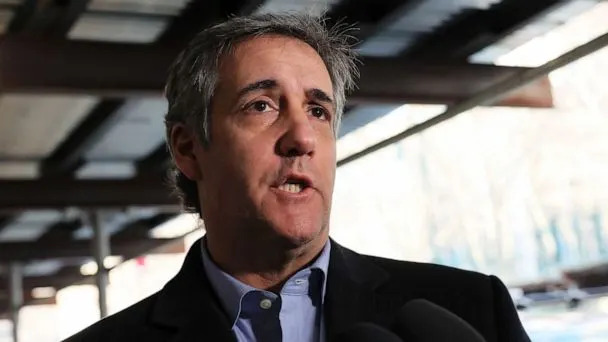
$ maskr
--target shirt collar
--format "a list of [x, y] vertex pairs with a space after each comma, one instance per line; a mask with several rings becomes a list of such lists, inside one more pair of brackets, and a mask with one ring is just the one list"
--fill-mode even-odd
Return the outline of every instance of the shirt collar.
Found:
[[[248, 293], [254, 291], [267, 292], [248, 285], [238, 280], [229, 274], [220, 269], [211, 258], [206, 247], [206, 239], [201, 239], [202, 259], [206, 274], [215, 292], [218, 296], [224, 308], [228, 314], [230, 322], [234, 325], [239, 316], [241, 309], [241, 303], [244, 296]], [[321, 252], [311, 265], [297, 272], [293, 277], [301, 276], [302, 273], [309, 273], [313, 270], [320, 270], [322, 284], [321, 297], [321, 303], [324, 302], [329, 264], [331, 244], [328, 240]]]

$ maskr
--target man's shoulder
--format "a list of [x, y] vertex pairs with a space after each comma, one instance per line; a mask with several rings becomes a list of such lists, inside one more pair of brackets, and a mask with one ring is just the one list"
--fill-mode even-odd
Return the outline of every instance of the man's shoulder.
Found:
[[473, 309], [483, 311], [490, 309], [493, 305], [495, 295], [504, 290], [504, 285], [497, 277], [476, 272], [438, 264], [397, 260], [374, 256], [358, 254], [360, 258], [386, 274], [386, 279], [376, 290], [377, 294], [409, 298], [425, 298], [440, 304], [444, 304], [454, 308], [462, 306], [468, 309]]
[[479, 272], [438, 264], [425, 262], [404, 261], [369, 255], [360, 255], [365, 259], [389, 273], [394, 280], [412, 281], [428, 283], [429, 282], [434, 283], [439, 280], [447, 278], [457, 282], [471, 283], [488, 282], [488, 276]]
[[403, 304], [413, 299], [420, 298], [428, 300], [447, 309], [463, 319], [485, 336], [488, 341], [529, 341], [519, 319], [512, 300], [507, 289], [500, 279], [494, 276], [437, 264], [395, 260], [373, 256], [359, 255], [360, 258], [386, 274], [386, 280], [375, 290], [378, 296], [390, 298]]
[[65, 340], [64, 342], [126, 341], [137, 340], [143, 336], [149, 336], [148, 341], [157, 341], [156, 337], [163, 336], [150, 323], [150, 317], [155, 302], [158, 297], [158, 292], [122, 310], [99, 321]]
[[[383, 298], [392, 303], [398, 303], [398, 308], [415, 299], [424, 299], [436, 304], [452, 312], [466, 321], [487, 337], [496, 335], [496, 323], [504, 310], [497, 305], [497, 298], [501, 298], [506, 295], [501, 289], [506, 290], [498, 278], [480, 273], [437, 264], [395, 260], [373, 256], [361, 255], [363, 259], [386, 273], [386, 279], [380, 286], [375, 289], [376, 299], [379, 303]], [[496, 340], [492, 338], [488, 340]]]
[[419, 286], [427, 289], [432, 288], [451, 289], [490, 287], [493, 277], [482, 273], [439, 264], [422, 262], [405, 261], [363, 254], [359, 254], [350, 250], [346, 250], [346, 252], [371, 264], [383, 271], [388, 275], [387, 285], [405, 283], [411, 286]]

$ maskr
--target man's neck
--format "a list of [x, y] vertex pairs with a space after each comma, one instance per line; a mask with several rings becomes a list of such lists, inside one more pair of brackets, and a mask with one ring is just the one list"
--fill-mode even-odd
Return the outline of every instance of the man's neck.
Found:
[[286, 280], [301, 269], [312, 263], [322, 250], [329, 238], [324, 230], [321, 235], [311, 241], [299, 246], [294, 246], [278, 238], [269, 240], [257, 241], [250, 239], [226, 239], [222, 236], [216, 236], [208, 232], [206, 237], [207, 249], [212, 259], [218, 267], [238, 280], [255, 288], [268, 290], [278, 293]]

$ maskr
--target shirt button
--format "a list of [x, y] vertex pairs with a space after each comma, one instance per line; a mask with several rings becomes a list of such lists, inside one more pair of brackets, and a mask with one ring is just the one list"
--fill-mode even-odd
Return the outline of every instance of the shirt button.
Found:
[[260, 301], [260, 307], [263, 309], [267, 309], [271, 308], [272, 304], [271, 300], [269, 299], [264, 299]]

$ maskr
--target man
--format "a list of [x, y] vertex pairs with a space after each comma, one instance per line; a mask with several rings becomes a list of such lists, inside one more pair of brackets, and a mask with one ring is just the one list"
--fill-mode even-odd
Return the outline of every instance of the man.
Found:
[[176, 167], [175, 180], [186, 209], [199, 213], [205, 224], [207, 235], [191, 248], [179, 273], [159, 292], [123, 311], [100, 322], [72, 337], [69, 341], [331, 341], [334, 335], [358, 322], [371, 322], [389, 328], [398, 309], [411, 299], [424, 298], [452, 311], [478, 330], [489, 341], [528, 341], [504, 285], [497, 278], [436, 265], [403, 262], [360, 255], [339, 245], [328, 238], [331, 203], [336, 166], [336, 136], [345, 101], [345, 93], [352, 88], [357, 71], [353, 54], [348, 45], [346, 35], [338, 29], [327, 30], [321, 22], [311, 17], [291, 14], [236, 17], [200, 33], [178, 57], [171, 70], [166, 89], [169, 108], [166, 118], [167, 140]]

